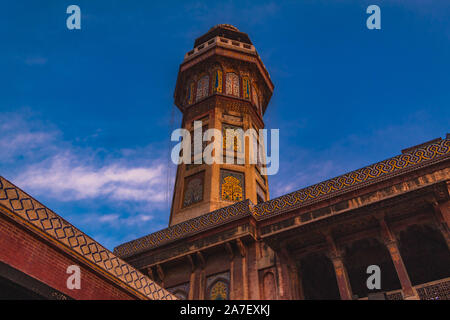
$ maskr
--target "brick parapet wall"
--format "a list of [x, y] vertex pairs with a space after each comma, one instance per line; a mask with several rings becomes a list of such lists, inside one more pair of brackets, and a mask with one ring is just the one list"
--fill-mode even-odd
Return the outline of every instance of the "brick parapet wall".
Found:
[[[75, 259], [68, 256], [39, 239], [28, 231], [18, 226], [13, 222], [0, 216], [0, 261], [5, 263], [18, 270], [75, 299], [96, 299], [100, 300], [111, 299], [136, 299], [136, 297], [127, 292], [99, 276]], [[69, 265], [79, 265], [81, 273], [81, 289], [76, 289], [72, 290], [68, 289], [66, 283], [69, 276], [66, 272]]]

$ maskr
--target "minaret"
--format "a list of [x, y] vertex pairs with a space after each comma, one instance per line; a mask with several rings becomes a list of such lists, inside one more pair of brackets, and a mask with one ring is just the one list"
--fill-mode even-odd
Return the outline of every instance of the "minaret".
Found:
[[[232, 149], [236, 159], [246, 157], [241, 151], [241, 144], [225, 139], [225, 130], [236, 130], [240, 128], [244, 131], [252, 128], [257, 132], [264, 127], [263, 116], [273, 92], [274, 87], [266, 69], [247, 34], [239, 31], [236, 27], [224, 23], [213, 27], [204, 35], [196, 39], [193, 49], [186, 54], [180, 66], [174, 97], [176, 105], [183, 114], [182, 127], [190, 131], [193, 137], [194, 121], [201, 121], [203, 132], [214, 127], [224, 133], [223, 154], [228, 149]], [[248, 156], [244, 164], [216, 164], [178, 164], [170, 220], [170, 226], [207, 213], [245, 199], [249, 199], [254, 203], [269, 200], [268, 181], [260, 165], [249, 163]], [[245, 150], [249, 149], [247, 140]]]

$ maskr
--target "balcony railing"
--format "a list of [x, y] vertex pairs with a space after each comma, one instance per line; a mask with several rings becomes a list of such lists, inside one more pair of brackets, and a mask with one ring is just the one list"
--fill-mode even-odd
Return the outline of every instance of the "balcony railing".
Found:
[[[450, 300], [450, 277], [438, 280], [414, 286], [419, 296], [420, 300]], [[387, 300], [403, 300], [402, 289], [387, 292], [386, 293]], [[358, 300], [366, 300], [369, 298], [365, 297]]]
[[415, 287], [419, 296], [421, 300], [450, 300], [450, 277], [448, 278], [439, 280], [420, 285], [416, 286]]

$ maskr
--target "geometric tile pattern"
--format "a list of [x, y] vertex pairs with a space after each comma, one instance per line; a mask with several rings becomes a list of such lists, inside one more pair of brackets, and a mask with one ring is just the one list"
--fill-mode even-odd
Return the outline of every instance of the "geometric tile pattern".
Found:
[[328, 195], [334, 195], [341, 190], [347, 192], [354, 187], [361, 187], [367, 184], [375, 182], [383, 178], [391, 177], [397, 173], [401, 173], [408, 168], [415, 168], [438, 158], [446, 158], [450, 156], [450, 140], [444, 139], [440, 141], [414, 150], [409, 153], [402, 154], [397, 156], [340, 176], [325, 181], [257, 205], [252, 210], [255, 217], [261, 219], [270, 217], [312, 202], [317, 199], [321, 200]]
[[248, 199], [220, 209], [219, 209], [193, 219], [188, 220], [173, 226], [135, 240], [122, 244], [114, 249], [114, 253], [121, 257], [126, 257], [151, 248], [157, 247], [180, 238], [200, 232], [212, 228], [225, 222], [251, 215], [249, 204], [249, 200]]
[[439, 141], [397, 156], [328, 180], [274, 199], [254, 205], [248, 199], [193, 219], [121, 245], [113, 251], [120, 256], [124, 257], [156, 247], [160, 245], [228, 222], [236, 217], [251, 215], [257, 220], [262, 220], [330, 197], [375, 183], [409, 171], [440, 161], [450, 158], [450, 139], [443, 139]]
[[428, 284], [425, 286], [416, 287], [417, 292], [421, 300], [450, 300], [450, 277], [442, 281], [436, 281], [432, 284]]
[[151, 280], [133, 267], [118, 257], [52, 211], [2, 177], [0, 175], [0, 205], [7, 209], [9, 215], [30, 230], [30, 225], [34, 226], [34, 232], [43, 233], [50, 237], [55, 242], [63, 245], [67, 252], [70, 252], [76, 256], [82, 256], [91, 265], [117, 284], [126, 289], [132, 291], [136, 291], [150, 299], [159, 300], [176, 300], [174, 296]]

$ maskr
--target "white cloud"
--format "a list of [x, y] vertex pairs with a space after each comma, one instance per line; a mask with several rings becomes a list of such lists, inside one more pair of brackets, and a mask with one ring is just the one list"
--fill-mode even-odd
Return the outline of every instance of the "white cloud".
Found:
[[[20, 115], [21, 111], [17, 113], [4, 113], [0, 114], [0, 149], [2, 152], [2, 162], [12, 161], [16, 156], [27, 157], [36, 153], [37, 150], [42, 153], [51, 153], [50, 149], [53, 149], [53, 144], [59, 135], [59, 131], [50, 125], [46, 125], [38, 121], [33, 121], [27, 117]], [[28, 113], [30, 112], [26, 109], [21, 112]]]
[[82, 200], [103, 197], [119, 201], [142, 201], [154, 203], [162, 203], [166, 198], [166, 179], [164, 166], [156, 161], [147, 167], [136, 167], [131, 164], [119, 164], [114, 162], [100, 166], [84, 162], [81, 154], [79, 158], [71, 152], [62, 152], [45, 161], [29, 166], [15, 178], [15, 182], [25, 189], [38, 193], [44, 193], [62, 201]]
[[120, 228], [125, 226], [132, 227], [139, 227], [153, 219], [153, 216], [148, 214], [141, 214], [125, 216], [120, 216], [122, 215], [114, 213], [112, 214], [104, 214], [106, 215], [93, 214], [85, 215], [83, 219], [82, 218], [82, 223], [91, 224], [107, 224], [111, 226], [116, 228]]
[[128, 202], [140, 202], [148, 207], [154, 204], [162, 204], [170, 198], [167, 193], [167, 164], [162, 161], [162, 157], [150, 147], [144, 147], [125, 152], [121, 150], [109, 152], [106, 156], [106, 160], [97, 155], [99, 151], [88, 147], [76, 147], [69, 142], [63, 140], [60, 131], [51, 124], [44, 123], [35, 116], [28, 110], [22, 110], [18, 112], [0, 114], [0, 149], [2, 153], [1, 166], [7, 170], [0, 174], [7, 174], [14, 183], [37, 196], [45, 196], [65, 202], [69, 201], [101, 198], [123, 203]]

